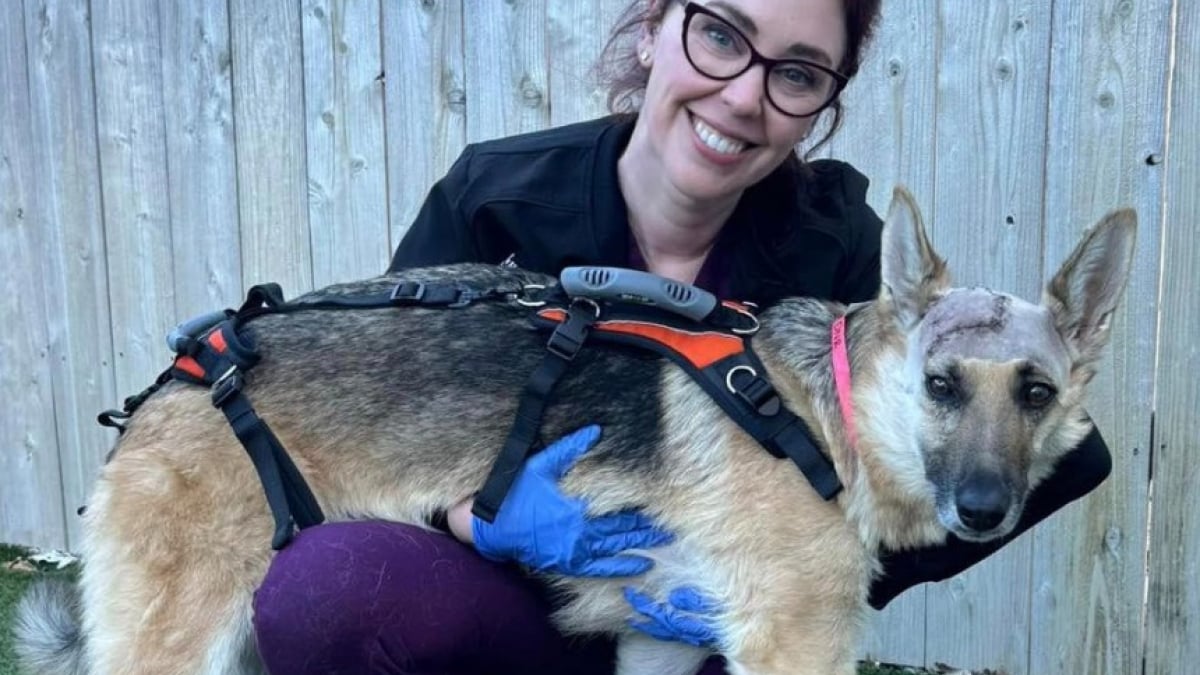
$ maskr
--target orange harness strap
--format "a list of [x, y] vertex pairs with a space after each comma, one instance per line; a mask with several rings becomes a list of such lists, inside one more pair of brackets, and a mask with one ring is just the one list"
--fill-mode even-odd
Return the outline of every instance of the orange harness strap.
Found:
[[[698, 369], [705, 368], [720, 360], [744, 351], [744, 340], [738, 336], [712, 331], [690, 331], [655, 323], [621, 319], [597, 320], [591, 330], [643, 338], [667, 347], [681, 356]], [[566, 320], [566, 311], [560, 307], [539, 310], [538, 315], [545, 319], [561, 323]]]

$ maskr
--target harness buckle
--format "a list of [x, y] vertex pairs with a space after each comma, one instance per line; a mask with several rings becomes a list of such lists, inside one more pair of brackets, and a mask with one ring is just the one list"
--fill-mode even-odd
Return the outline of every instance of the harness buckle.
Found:
[[214, 407], [221, 408], [227, 403], [230, 398], [241, 391], [243, 384], [243, 379], [236, 365], [227, 370], [212, 384], [212, 403]]
[[[588, 335], [590, 328], [600, 316], [601, 310], [599, 304], [589, 298], [576, 298], [567, 312], [567, 318], [554, 329], [546, 345], [550, 352], [568, 362], [572, 360], [581, 348]], [[589, 305], [591, 310], [590, 314], [579, 311], [579, 305]]]
[[426, 284], [419, 282], [406, 281], [399, 284], [394, 288], [390, 296], [392, 302], [419, 302], [424, 298], [426, 291]]

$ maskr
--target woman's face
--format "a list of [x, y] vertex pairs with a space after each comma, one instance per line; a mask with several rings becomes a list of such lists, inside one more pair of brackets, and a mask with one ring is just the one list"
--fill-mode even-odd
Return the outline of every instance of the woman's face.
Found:
[[[774, 107], [766, 97], [763, 66], [759, 63], [732, 80], [715, 80], [696, 71], [685, 54], [682, 36], [685, 3], [678, 0], [657, 0], [670, 4], [658, 28], [642, 37], [638, 52], [649, 57], [642, 65], [651, 68], [639, 120], [640, 142], [649, 144], [649, 156], [658, 158], [669, 181], [682, 193], [698, 200], [718, 199], [738, 193], [765, 177], [784, 161], [810, 129], [816, 117], [803, 118], [789, 117]], [[794, 58], [798, 53], [833, 68], [841, 61], [845, 47], [845, 29], [841, 0], [705, 0], [700, 4], [728, 21], [748, 39], [754, 49], [767, 58]]]

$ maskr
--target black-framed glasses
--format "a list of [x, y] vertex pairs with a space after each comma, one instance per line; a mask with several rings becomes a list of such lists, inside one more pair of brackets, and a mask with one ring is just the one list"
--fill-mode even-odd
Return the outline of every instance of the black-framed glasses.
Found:
[[744, 34], [722, 16], [695, 2], [685, 1], [682, 38], [686, 58], [696, 71], [711, 79], [725, 81], [735, 79], [757, 64], [763, 65], [765, 91], [768, 101], [783, 114], [793, 117], [808, 117], [819, 113], [834, 101], [848, 82], [848, 77], [821, 64], [805, 59], [774, 59], [765, 57], [754, 48]]

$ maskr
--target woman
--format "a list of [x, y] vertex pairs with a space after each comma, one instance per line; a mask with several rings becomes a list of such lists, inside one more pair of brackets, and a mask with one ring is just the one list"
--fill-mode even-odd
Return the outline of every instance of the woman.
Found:
[[[431, 193], [392, 261], [392, 269], [457, 261], [512, 262], [524, 268], [555, 274], [569, 264], [633, 266], [763, 306], [785, 296], [804, 295], [853, 302], [871, 298], [878, 291], [880, 220], [865, 203], [867, 179], [843, 162], [801, 162], [795, 153], [822, 114], [832, 115], [831, 135], [839, 122], [838, 94], [856, 71], [878, 14], [879, 0], [643, 0], [632, 5], [605, 52], [610, 71], [610, 106], [635, 113], [468, 147]], [[603, 640], [571, 641], [558, 634], [546, 619], [552, 605], [540, 587], [500, 560], [572, 575], [625, 576], [646, 570], [651, 561], [621, 551], [660, 544], [670, 538], [636, 515], [616, 514], [589, 520], [582, 504], [559, 492], [552, 464], [568, 465], [597, 439], [594, 427], [561, 439], [528, 463], [494, 525], [472, 518], [469, 501], [451, 509], [442, 525], [453, 537], [394, 523], [357, 522], [326, 525], [304, 531], [277, 556], [255, 600], [255, 621], [261, 656], [273, 673], [611, 673], [611, 644]], [[1002, 544], [970, 544], [952, 539], [944, 547], [884, 555], [885, 574], [872, 587], [871, 602], [877, 608], [916, 583], [947, 578], [990, 554]], [[1097, 434], [1090, 436], [1033, 495], [1017, 534], [1100, 483], [1109, 472], [1110, 455]], [[684, 593], [673, 594], [674, 606], [630, 597], [645, 619], [636, 626], [659, 638], [709, 645], [716, 640], [704, 620], [705, 601]], [[715, 657], [704, 668], [705, 675], [725, 672]]]

